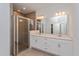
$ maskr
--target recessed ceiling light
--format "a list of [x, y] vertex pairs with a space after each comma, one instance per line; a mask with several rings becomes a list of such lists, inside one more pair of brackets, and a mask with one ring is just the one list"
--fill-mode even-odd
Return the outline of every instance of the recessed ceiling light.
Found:
[[24, 11], [26, 8], [23, 8]]

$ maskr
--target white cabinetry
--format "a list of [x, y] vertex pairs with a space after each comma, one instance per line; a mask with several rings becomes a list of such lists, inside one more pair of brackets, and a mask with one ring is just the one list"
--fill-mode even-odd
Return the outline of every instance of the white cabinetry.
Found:
[[69, 56], [72, 55], [72, 41], [60, 40], [60, 44], [59, 42], [60, 46], [60, 55], [67, 56], [65, 55]]
[[43, 43], [43, 38], [41, 37], [35, 36], [31, 36], [30, 43], [31, 47], [32, 47], [36, 48], [41, 49], [44, 44]]
[[30, 46], [34, 48], [36, 48], [40, 50], [45, 51], [52, 54], [60, 55], [67, 56], [72, 55], [72, 41], [61, 39], [63, 40], [59, 39], [55, 39], [41, 36], [37, 36], [31, 35], [30, 38]]

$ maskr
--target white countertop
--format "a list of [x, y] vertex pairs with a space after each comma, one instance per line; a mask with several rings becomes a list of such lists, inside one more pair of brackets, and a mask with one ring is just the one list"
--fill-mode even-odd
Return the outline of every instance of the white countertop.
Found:
[[30, 31], [30, 35], [39, 36], [50, 38], [57, 39], [70, 40], [72, 40], [72, 38], [66, 35], [60, 35], [62, 36], [56, 35], [51, 34], [39, 33], [39, 31]]

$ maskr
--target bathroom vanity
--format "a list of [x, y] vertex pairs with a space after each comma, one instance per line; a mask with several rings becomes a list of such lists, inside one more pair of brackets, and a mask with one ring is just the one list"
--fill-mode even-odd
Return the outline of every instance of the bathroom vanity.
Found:
[[73, 55], [72, 52], [72, 38], [69, 37], [65, 35], [60, 36], [58, 35], [47, 34], [39, 33], [39, 31], [30, 31], [30, 47], [33, 48], [39, 49], [39, 50], [47, 52], [51, 54], [59, 55], [64, 56], [72, 56]]
[[69, 33], [69, 26], [68, 28], [69, 24], [69, 20], [67, 15], [60, 15], [62, 16], [57, 16], [49, 18], [42, 19], [38, 21], [36, 22], [38, 22], [37, 25], [38, 25], [36, 30], [32, 31], [30, 31], [30, 47], [38, 49], [49, 53], [52, 54], [64, 56], [68, 56], [73, 55], [73, 51], [71, 50], [73, 50], [73, 46], [71, 45], [73, 45], [72, 38], [68, 33]]

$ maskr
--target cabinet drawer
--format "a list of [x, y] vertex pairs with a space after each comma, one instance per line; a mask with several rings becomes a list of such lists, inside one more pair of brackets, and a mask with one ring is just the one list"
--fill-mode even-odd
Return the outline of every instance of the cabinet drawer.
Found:
[[31, 46], [40, 50], [45, 51], [52, 54], [60, 55], [64, 56], [68, 56], [72, 55], [72, 41], [63, 40], [57, 39], [48, 38], [44, 37], [35, 36], [31, 36], [30, 41]]
[[48, 52], [53, 54], [65, 56], [69, 56], [72, 55], [72, 41], [64, 40], [60, 40], [56, 39], [46, 38], [47, 40], [45, 41], [49, 42], [47, 44], [47, 50]]

